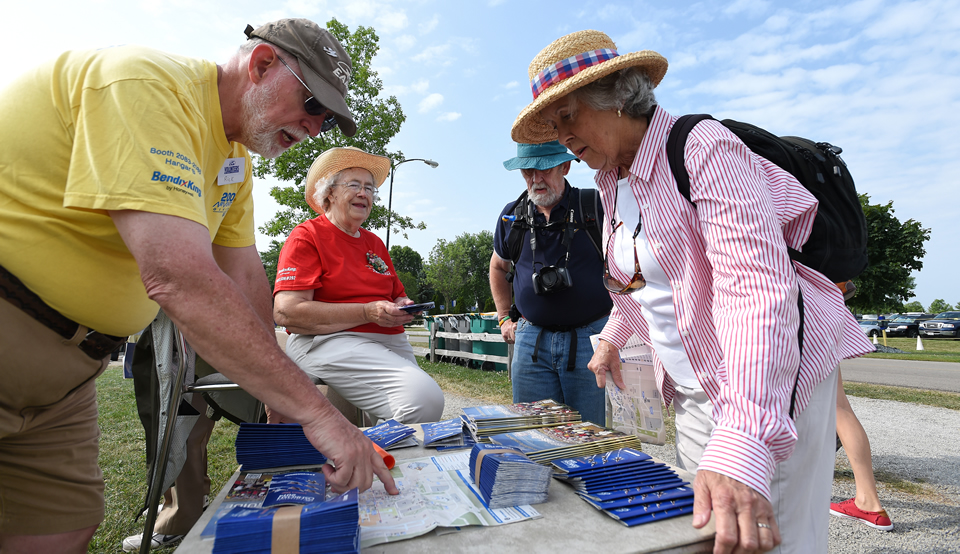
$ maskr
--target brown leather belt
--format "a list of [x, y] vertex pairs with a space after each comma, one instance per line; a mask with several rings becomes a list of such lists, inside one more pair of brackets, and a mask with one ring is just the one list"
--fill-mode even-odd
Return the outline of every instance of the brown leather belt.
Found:
[[[4, 299], [65, 339], [70, 339], [74, 337], [80, 325], [61, 314], [49, 306], [37, 295], [31, 291], [14, 275], [0, 265], [0, 298]], [[91, 358], [95, 360], [101, 360], [107, 356], [126, 341], [126, 337], [117, 337], [90, 330], [83, 341], [78, 344], [78, 348]]]

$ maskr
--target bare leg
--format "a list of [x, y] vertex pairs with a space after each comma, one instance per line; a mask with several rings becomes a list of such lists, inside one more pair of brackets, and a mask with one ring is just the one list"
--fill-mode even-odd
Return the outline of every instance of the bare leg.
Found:
[[878, 495], [873, 471], [871, 451], [869, 441], [864, 429], [852, 409], [843, 389], [842, 376], [838, 376], [837, 409], [837, 418], [836, 429], [854, 474], [856, 492], [855, 503], [859, 509], [870, 512], [879, 512], [882, 508]]
[[54, 552], [66, 554], [83, 554], [87, 552], [88, 545], [98, 526], [91, 527], [70, 532], [48, 535], [20, 535], [0, 534], [0, 550], [5, 554], [33, 554], [43, 552]]

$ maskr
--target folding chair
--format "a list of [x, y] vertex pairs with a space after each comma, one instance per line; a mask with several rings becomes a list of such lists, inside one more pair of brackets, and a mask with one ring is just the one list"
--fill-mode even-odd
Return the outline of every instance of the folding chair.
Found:
[[[195, 410], [187, 403], [183, 403], [183, 395], [189, 393], [209, 393], [227, 391], [242, 391], [241, 387], [220, 373], [216, 373], [194, 380], [195, 354], [175, 325], [161, 310], [150, 327], [153, 344], [153, 363], [159, 382], [160, 409], [158, 415], [159, 430], [158, 445], [150, 472], [147, 497], [145, 509], [147, 513], [139, 553], [144, 554], [149, 552], [157, 516], [160, 495], [172, 486], [184, 463], [186, 439], [200, 414], [188, 413]], [[313, 381], [336, 407], [349, 419], [352, 411], [356, 412], [354, 424], [364, 425], [365, 415], [359, 408], [355, 408], [332, 389], [326, 386], [321, 379], [314, 377]], [[285, 350], [286, 334], [277, 332], [279, 345]], [[167, 405], [163, 405], [163, 398], [169, 398]], [[194, 383], [185, 385], [188, 380]]]

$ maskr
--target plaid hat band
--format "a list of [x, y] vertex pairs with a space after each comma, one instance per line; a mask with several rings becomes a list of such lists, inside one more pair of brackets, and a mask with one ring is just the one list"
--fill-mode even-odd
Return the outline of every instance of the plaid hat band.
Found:
[[617, 57], [618, 53], [613, 49], [600, 49], [586, 52], [567, 58], [547, 67], [536, 75], [530, 82], [534, 100], [538, 97], [542, 92], [551, 86], [572, 76], [588, 68]]

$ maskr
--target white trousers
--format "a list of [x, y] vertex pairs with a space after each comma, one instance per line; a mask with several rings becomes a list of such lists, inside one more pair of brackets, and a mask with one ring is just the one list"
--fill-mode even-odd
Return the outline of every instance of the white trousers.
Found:
[[443, 392], [434, 380], [420, 368], [405, 334], [386, 335], [373, 333], [340, 332], [327, 335], [304, 335], [292, 334], [287, 342], [286, 351], [293, 361], [306, 373], [320, 378], [348, 401], [376, 420], [392, 418], [402, 423], [434, 422], [439, 420], [443, 412], [444, 400]]
[[[836, 398], [838, 372], [835, 368], [828, 378], [815, 388], [809, 404], [795, 422], [798, 434], [798, 442], [791, 457], [777, 465], [771, 484], [772, 503], [776, 520], [781, 532], [782, 544], [770, 552], [785, 554], [827, 553], [828, 548], [829, 509], [835, 460]], [[677, 393], [672, 403], [676, 413], [677, 465], [691, 472], [695, 472], [713, 429], [712, 404], [702, 390], [676, 386]]]

